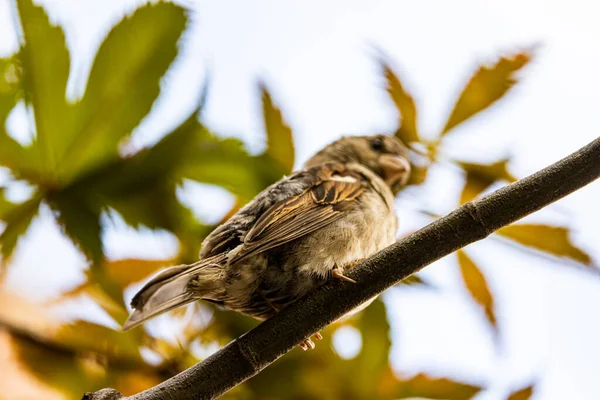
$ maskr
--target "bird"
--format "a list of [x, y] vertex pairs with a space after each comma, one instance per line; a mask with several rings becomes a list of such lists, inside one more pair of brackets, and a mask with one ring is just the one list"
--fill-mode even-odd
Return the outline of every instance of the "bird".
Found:
[[[331, 279], [339, 279], [351, 284], [357, 282], [345, 275], [365, 259], [393, 243], [396, 239], [398, 223], [394, 205], [395, 196], [407, 183], [411, 171], [408, 148], [394, 136], [381, 134], [365, 136], [344, 136], [326, 146], [306, 161], [303, 168], [269, 186], [222, 224], [214, 229], [203, 241], [197, 263], [168, 268], [149, 281], [131, 300], [133, 311], [123, 326], [124, 330], [130, 329], [158, 315], [197, 300], [203, 300], [260, 320], [266, 319]], [[314, 342], [309, 338], [298, 345], [305, 350], [315, 348]], [[346, 315], [352, 314], [367, 306], [372, 299]], [[313, 336], [317, 341], [323, 337], [318, 333]]]

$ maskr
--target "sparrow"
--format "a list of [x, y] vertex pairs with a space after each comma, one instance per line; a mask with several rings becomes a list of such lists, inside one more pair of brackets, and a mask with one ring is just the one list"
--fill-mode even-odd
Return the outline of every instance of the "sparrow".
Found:
[[[352, 283], [356, 282], [345, 274], [365, 259], [396, 241], [397, 219], [394, 207], [394, 197], [408, 180], [411, 171], [407, 148], [395, 137], [384, 135], [343, 137], [328, 145], [309, 159], [301, 169], [269, 186], [229, 219], [211, 232], [203, 241], [198, 262], [168, 268], [149, 281], [131, 300], [133, 311], [123, 326], [125, 331], [155, 316], [197, 300], [203, 300], [261, 320], [267, 319], [288, 305], [332, 279], [339, 279]], [[299, 344], [304, 350], [315, 347], [310, 338]], [[350, 313], [354, 313], [367, 306], [368, 302]], [[319, 334], [315, 334], [315, 340], [323, 337]]]

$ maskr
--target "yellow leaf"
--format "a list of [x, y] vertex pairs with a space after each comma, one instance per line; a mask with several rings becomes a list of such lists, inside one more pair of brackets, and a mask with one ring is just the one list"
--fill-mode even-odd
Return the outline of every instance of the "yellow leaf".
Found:
[[411, 163], [411, 172], [407, 185], [418, 185], [422, 184], [426, 180], [428, 173], [428, 166], [418, 166]]
[[532, 52], [520, 52], [516, 54], [501, 57], [497, 63], [491, 67], [481, 66], [479, 68], [471, 78], [463, 90], [455, 105], [453, 110], [442, 132], [442, 136], [450, 130], [475, 114], [487, 108], [502, 97], [517, 81], [514, 74], [530, 61], [532, 57]]
[[453, 400], [469, 400], [476, 396], [483, 388], [480, 387], [456, 381], [446, 378], [436, 378], [422, 373], [406, 379], [401, 378], [401, 382], [398, 390], [394, 398], [402, 399], [407, 398], [419, 398]]
[[496, 333], [497, 333], [497, 323], [494, 308], [494, 300], [489, 288], [485, 277], [481, 271], [473, 261], [468, 257], [464, 251], [458, 249], [457, 254], [461, 273], [465, 286], [476, 303], [480, 305], [484, 311], [487, 319]]
[[128, 286], [133, 283], [138, 282], [146, 278], [159, 269], [172, 265], [172, 260], [155, 260], [133, 259], [122, 259], [120, 260], [108, 261], [104, 263], [105, 272], [109, 278], [123, 288]]
[[511, 183], [517, 180], [507, 169], [507, 165], [510, 159], [505, 159], [492, 164], [479, 164], [460, 162], [458, 163], [462, 169], [466, 172], [465, 185], [461, 194], [460, 205], [472, 200], [488, 188], [492, 184], [497, 181], [503, 180]]
[[528, 224], [518, 224], [505, 227], [496, 232], [505, 237], [521, 244], [552, 255], [560, 257], [566, 257], [587, 265], [591, 265], [591, 260], [590, 256], [580, 249], [575, 246], [569, 239], [569, 230], [564, 227], [559, 227], [546, 225]]
[[293, 170], [294, 162], [294, 146], [292, 132], [291, 128], [287, 125], [283, 118], [281, 111], [274, 103], [269, 92], [264, 85], [260, 84], [260, 88], [262, 97], [264, 121], [267, 137], [267, 153], [282, 169], [284, 174], [288, 174]]
[[533, 385], [531, 385], [514, 392], [510, 394], [507, 400], [529, 400], [531, 397], [533, 393]]
[[387, 64], [381, 63], [387, 83], [387, 90], [400, 114], [401, 123], [396, 135], [403, 142], [407, 144], [413, 142], [420, 142], [417, 127], [417, 110], [412, 96], [406, 91], [398, 77]]

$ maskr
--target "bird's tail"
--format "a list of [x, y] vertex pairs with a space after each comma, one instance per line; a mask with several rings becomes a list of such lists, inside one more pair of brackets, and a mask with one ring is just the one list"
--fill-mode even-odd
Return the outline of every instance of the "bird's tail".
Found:
[[217, 300], [222, 283], [221, 276], [226, 259], [226, 255], [218, 255], [197, 262], [193, 264], [170, 267], [149, 281], [132, 299], [131, 305], [134, 309], [123, 326], [123, 330], [127, 330], [163, 313], [201, 298]]

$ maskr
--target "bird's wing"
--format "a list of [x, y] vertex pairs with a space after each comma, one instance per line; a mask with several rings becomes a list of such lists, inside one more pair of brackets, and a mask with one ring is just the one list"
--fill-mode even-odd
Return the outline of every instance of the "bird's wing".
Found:
[[237, 247], [243, 243], [244, 238], [264, 213], [275, 204], [286, 200], [302, 193], [315, 184], [318, 175], [314, 173], [315, 167], [309, 169], [300, 171], [282, 179], [268, 187], [260, 193], [251, 201], [236, 213], [224, 223], [220, 225], [209, 234], [202, 243], [202, 247], [199, 258], [203, 259], [225, 253]]
[[234, 263], [248, 257], [273, 248], [301, 237], [322, 228], [343, 217], [345, 212], [351, 205], [351, 201], [356, 199], [365, 190], [362, 177], [355, 173], [348, 171], [342, 164], [330, 164], [321, 167], [315, 171], [315, 178], [313, 184], [301, 193], [279, 202], [273, 205], [263, 213], [246, 235], [241, 248], [229, 262]]

